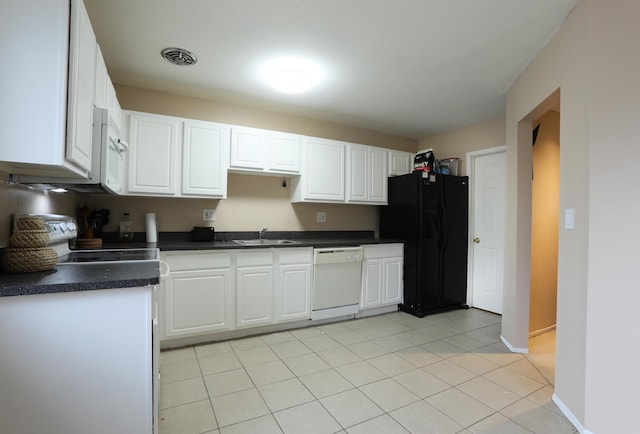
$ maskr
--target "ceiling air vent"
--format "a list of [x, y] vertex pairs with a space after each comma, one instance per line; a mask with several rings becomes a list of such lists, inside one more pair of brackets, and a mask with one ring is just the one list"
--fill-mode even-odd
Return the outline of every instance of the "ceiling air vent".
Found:
[[164, 59], [173, 64], [181, 66], [187, 66], [195, 64], [198, 61], [195, 55], [189, 51], [181, 48], [170, 47], [162, 50], [161, 54]]

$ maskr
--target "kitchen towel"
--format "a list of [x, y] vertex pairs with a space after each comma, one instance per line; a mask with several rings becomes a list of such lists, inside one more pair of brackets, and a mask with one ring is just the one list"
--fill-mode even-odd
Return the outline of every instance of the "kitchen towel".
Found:
[[156, 214], [154, 213], [145, 213], [146, 233], [146, 239], [147, 243], [157, 243], [157, 235]]

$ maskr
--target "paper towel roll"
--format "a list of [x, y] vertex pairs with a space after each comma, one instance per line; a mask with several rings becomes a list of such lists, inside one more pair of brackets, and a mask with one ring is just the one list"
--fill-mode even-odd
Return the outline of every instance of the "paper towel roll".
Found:
[[146, 233], [146, 239], [147, 243], [157, 243], [157, 235], [156, 214], [154, 213], [145, 213]]

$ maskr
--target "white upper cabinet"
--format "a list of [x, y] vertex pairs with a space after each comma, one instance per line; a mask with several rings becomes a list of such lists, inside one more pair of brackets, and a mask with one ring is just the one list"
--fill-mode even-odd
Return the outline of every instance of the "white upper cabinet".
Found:
[[389, 162], [388, 169], [388, 176], [395, 176], [407, 174], [412, 172], [413, 168], [413, 164], [414, 154], [412, 153], [394, 150], [388, 150], [388, 158]]
[[182, 161], [182, 195], [208, 196], [221, 198], [226, 197], [227, 187], [227, 176], [225, 163], [228, 157], [228, 146], [231, 128], [227, 125], [201, 121], [185, 120], [183, 126]]
[[312, 137], [303, 137], [303, 164], [300, 177], [292, 179], [292, 202], [345, 202], [345, 166], [346, 146], [344, 142]]
[[177, 180], [178, 147], [181, 125], [180, 119], [173, 117], [132, 113], [130, 117], [130, 134], [128, 192], [157, 195], [175, 195], [177, 191], [176, 186]]
[[96, 60], [96, 39], [86, 10], [82, 1], [71, 1], [70, 41], [69, 86], [69, 102], [67, 122], [67, 135], [66, 158], [87, 170], [91, 169], [93, 121], [93, 112]]
[[227, 194], [227, 172], [229, 156], [230, 125], [138, 112], [126, 112], [129, 120], [129, 162], [128, 195], [221, 198], [225, 198]]
[[269, 134], [269, 163], [268, 167], [270, 171], [295, 174], [300, 174], [301, 146], [302, 138], [298, 135], [271, 131]]
[[251, 172], [263, 174], [297, 174], [300, 170], [300, 157], [301, 137], [297, 135], [260, 129], [233, 126], [231, 134], [230, 169], [239, 172]]
[[95, 81], [94, 106], [101, 108], [106, 108], [109, 114], [111, 126], [116, 128], [118, 132], [122, 133], [122, 110], [116, 95], [115, 89], [108, 73], [101, 50], [99, 45], [96, 45], [96, 62]]
[[[86, 177], [91, 159], [91, 137], [94, 71], [95, 67], [95, 39], [82, 2], [73, 0], [72, 5], [73, 16], [70, 21], [69, 0], [32, 0], [3, 2], [2, 15], [8, 17], [0, 28], [0, 52], [11, 53], [10, 61], [3, 62], [0, 84], [0, 116], [3, 126], [0, 130], [0, 165], [5, 170], [14, 174]], [[71, 128], [67, 131], [68, 116]]]
[[231, 139], [230, 168], [235, 168], [261, 170], [265, 170], [268, 153], [268, 136], [266, 131], [258, 129], [238, 127], [233, 127], [232, 132]]
[[107, 108], [107, 99], [106, 95], [107, 89], [107, 82], [109, 78], [105, 62], [99, 45], [96, 44], [96, 53], [95, 58], [96, 62], [95, 71], [94, 103], [95, 106], [101, 108]]
[[372, 204], [387, 204], [387, 150], [385, 149], [362, 145], [350, 144], [348, 146], [347, 171], [348, 180], [347, 187], [347, 202], [353, 203]]

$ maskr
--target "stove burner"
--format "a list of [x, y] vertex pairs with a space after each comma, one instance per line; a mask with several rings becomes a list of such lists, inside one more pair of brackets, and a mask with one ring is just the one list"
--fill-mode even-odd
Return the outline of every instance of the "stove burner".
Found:
[[149, 261], [158, 260], [158, 250], [153, 248], [147, 249], [134, 249], [90, 250], [72, 251], [65, 255], [60, 256], [57, 265], [90, 263], [121, 262], [128, 262]]

